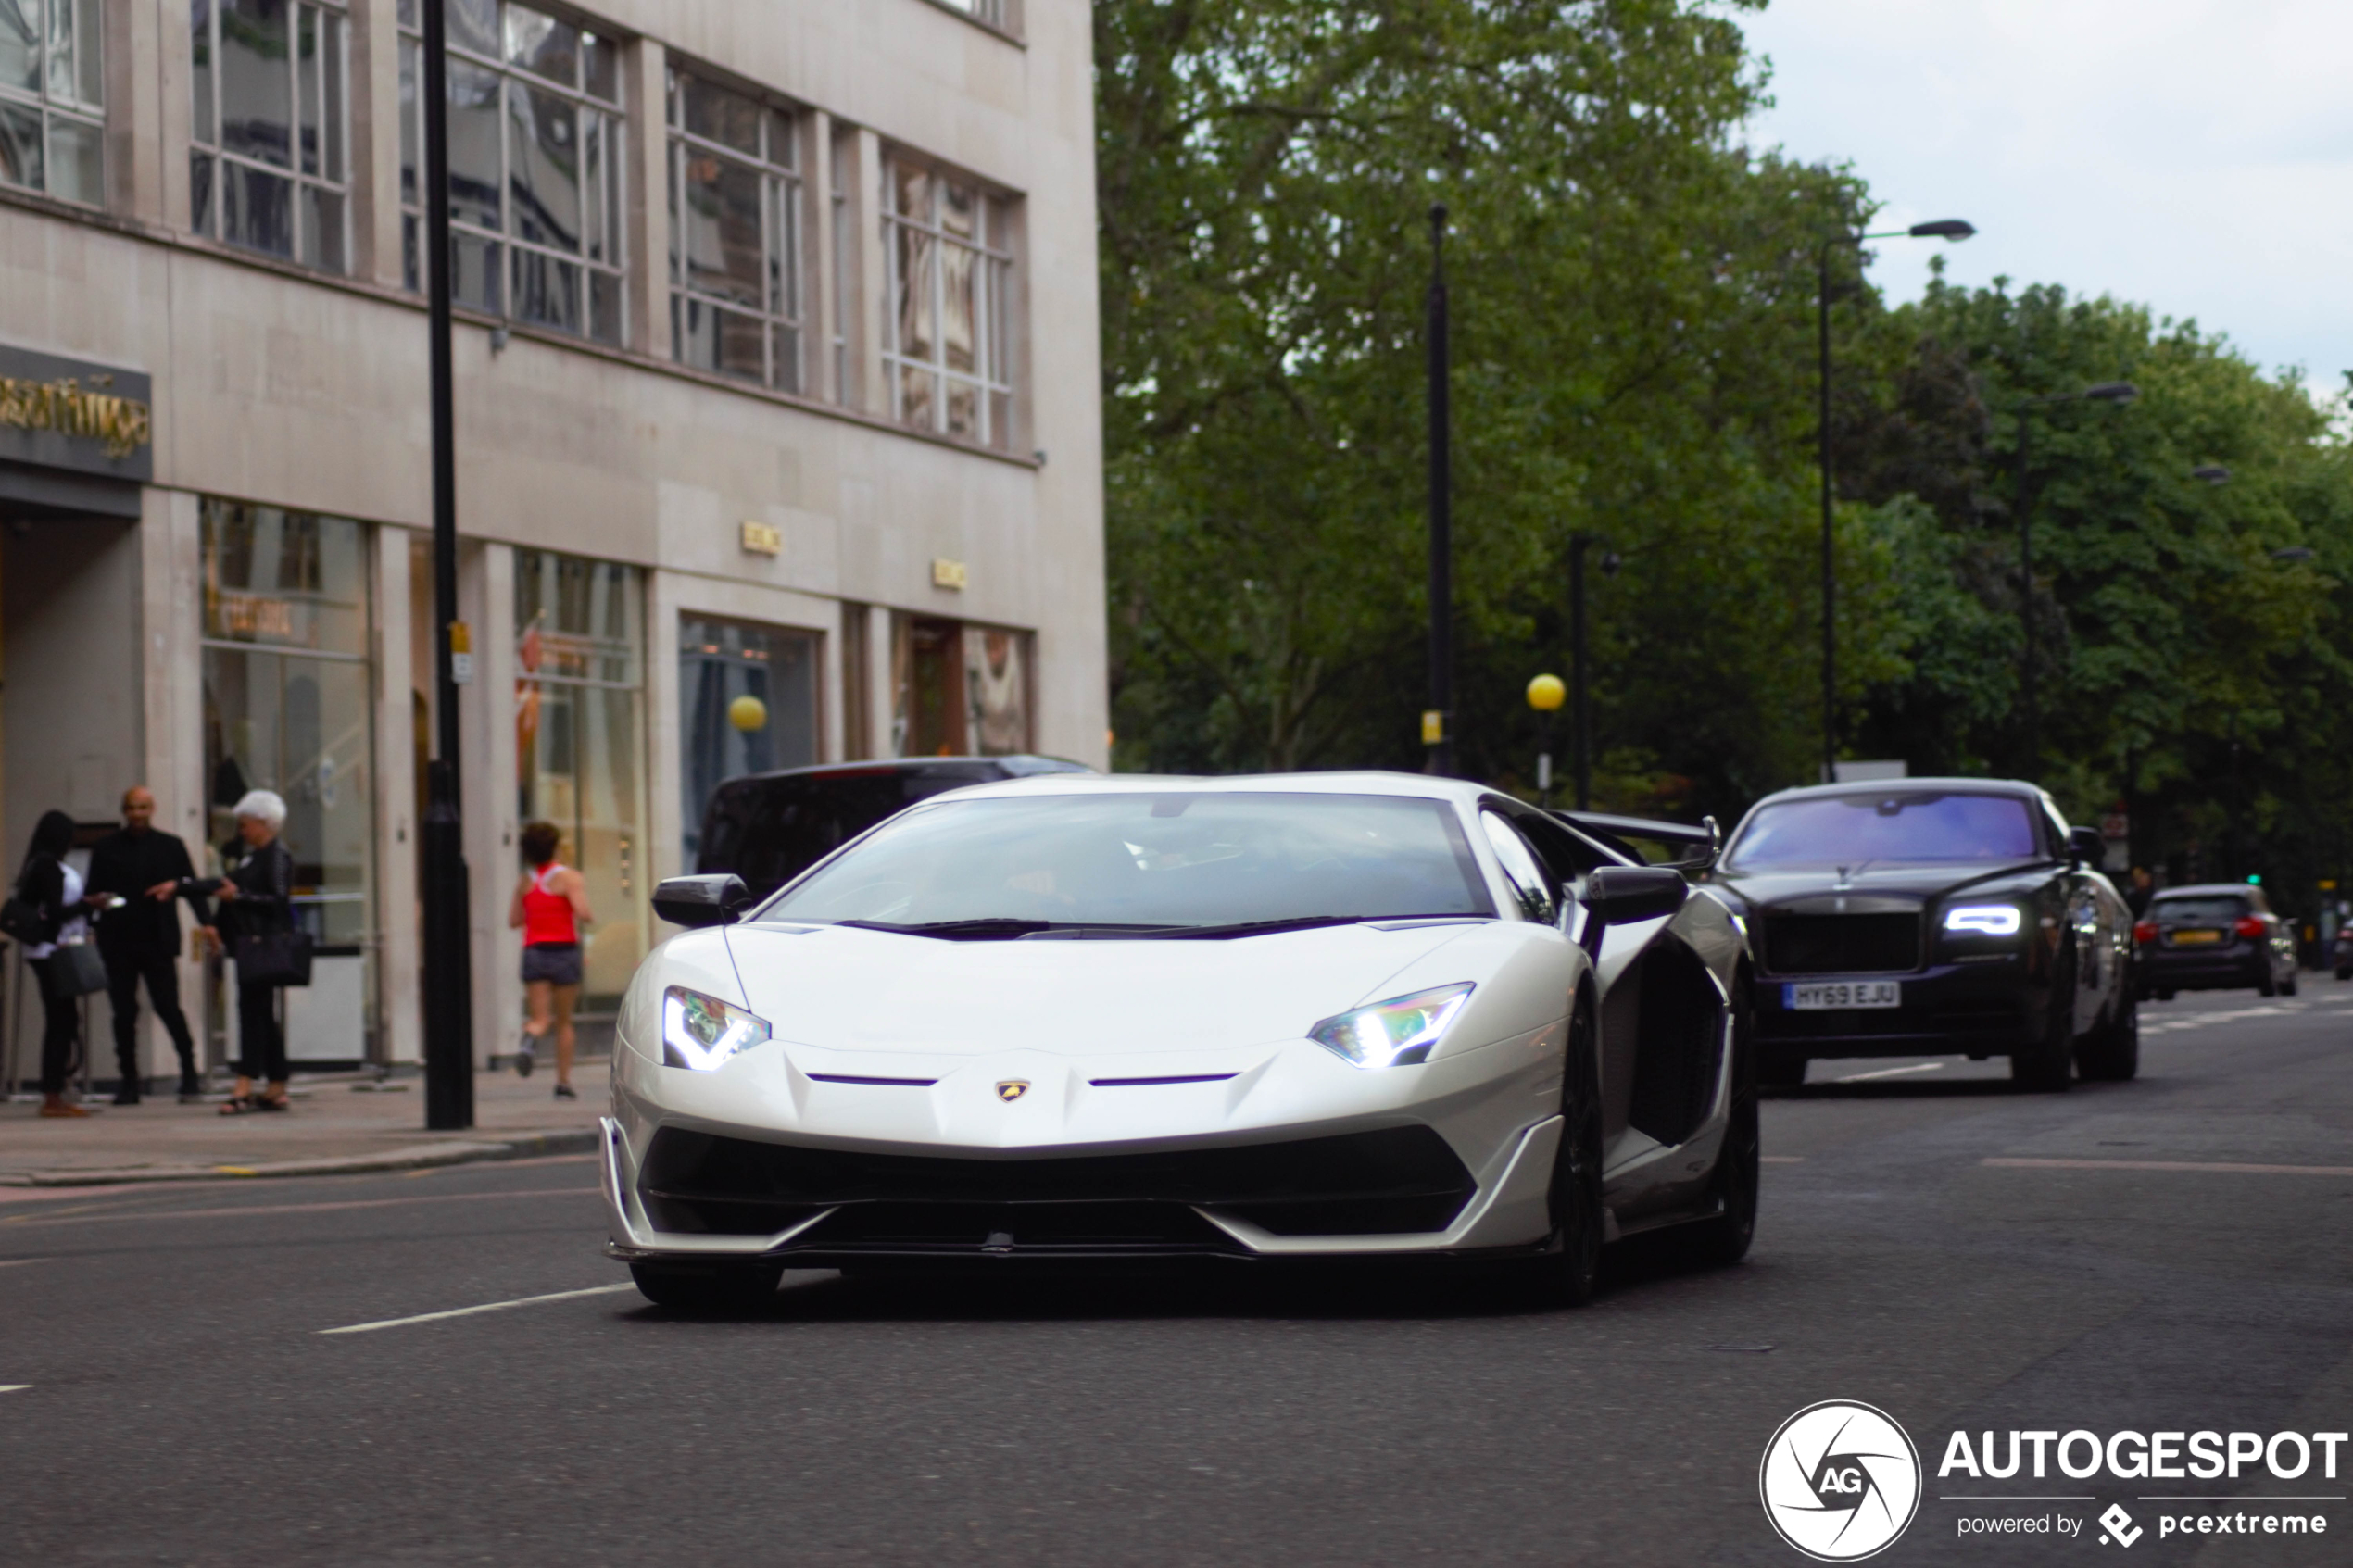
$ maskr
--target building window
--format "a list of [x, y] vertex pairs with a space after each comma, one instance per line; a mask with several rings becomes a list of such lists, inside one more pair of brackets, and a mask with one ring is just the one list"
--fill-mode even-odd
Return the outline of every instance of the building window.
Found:
[[347, 24], [343, 6], [303, 0], [192, 0], [192, 82], [191, 227], [198, 233], [330, 271], [346, 271], [348, 251], [346, 56]]
[[1005, 313], [1012, 265], [1006, 200], [969, 183], [895, 157], [886, 162], [883, 222], [888, 299], [883, 358], [895, 416], [907, 425], [1001, 448], [1010, 446], [1013, 398]]
[[[249, 788], [273, 789], [288, 805], [281, 837], [294, 861], [294, 902], [297, 918], [317, 944], [311, 985], [285, 996], [288, 1052], [296, 1061], [353, 1063], [375, 1056], [374, 888], [375, 776], [373, 771], [370, 530], [356, 521], [207, 497], [199, 505], [202, 610], [201, 674], [208, 840], [219, 847], [235, 840], [234, 806]], [[208, 1025], [218, 1039], [233, 1027], [233, 1010], [214, 995]]]
[[99, 27], [101, 0], [0, 0], [0, 182], [95, 207], [103, 204], [102, 57]]
[[612, 1009], [648, 947], [642, 714], [644, 654], [642, 574], [634, 567], [519, 548], [514, 556], [514, 610], [517, 639], [516, 722], [519, 822], [549, 821], [562, 830], [564, 862], [584, 872], [595, 920], [585, 939], [584, 1008], [596, 1012]]
[[[545, 12], [503, 0], [445, 0], [447, 44], [447, 121], [452, 294], [457, 303], [497, 315], [616, 345], [623, 341], [620, 87], [615, 42]], [[407, 284], [422, 289], [422, 47], [417, 0], [399, 0], [403, 233]]]
[[672, 71], [668, 82], [672, 331], [674, 357], [684, 363], [795, 393], [803, 392], [801, 188], [795, 121], [788, 113], [684, 71]]
[[1006, 25], [1005, 0], [940, 0], [943, 4], [953, 9], [961, 11], [992, 26], [1001, 28]]
[[812, 764], [818, 760], [818, 636], [813, 633], [682, 613], [679, 628], [684, 865], [697, 866], [704, 809], [717, 785], [730, 778]]
[[893, 714], [892, 754], [899, 756], [1003, 756], [1031, 751], [1028, 637], [1018, 632], [896, 613], [892, 618]]

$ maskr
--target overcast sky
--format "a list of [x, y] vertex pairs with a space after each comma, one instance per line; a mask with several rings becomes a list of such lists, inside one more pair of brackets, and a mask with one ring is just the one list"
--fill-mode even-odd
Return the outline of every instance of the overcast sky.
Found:
[[1952, 281], [1982, 286], [1997, 275], [2133, 300], [2224, 333], [2265, 369], [2301, 364], [2322, 394], [2342, 390], [2353, 347], [2353, 0], [1774, 0], [1765, 14], [1737, 13], [1755, 52], [1770, 59], [1775, 107], [1752, 124], [1750, 142], [1806, 160], [1850, 160], [1883, 206], [1879, 229], [1940, 217], [1968, 218], [1981, 232], [1966, 243], [1903, 240], [1881, 244], [1872, 276], [1894, 300], [1918, 297], [1931, 251], [1943, 251]]

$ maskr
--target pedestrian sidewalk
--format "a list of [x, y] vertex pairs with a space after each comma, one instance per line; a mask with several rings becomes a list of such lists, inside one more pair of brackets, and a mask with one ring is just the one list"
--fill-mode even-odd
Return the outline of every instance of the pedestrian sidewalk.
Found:
[[86, 1120], [43, 1120], [35, 1104], [0, 1104], [0, 1187], [71, 1185], [389, 1170], [588, 1150], [596, 1146], [596, 1122], [608, 1104], [609, 1063], [602, 1060], [578, 1063], [573, 1073], [578, 1100], [553, 1099], [553, 1073], [546, 1068], [527, 1080], [508, 1072], [476, 1073], [474, 1128], [454, 1133], [424, 1132], [425, 1097], [422, 1076], [354, 1081], [349, 1075], [292, 1080], [292, 1110], [283, 1113], [222, 1117], [218, 1097], [184, 1107], [169, 1091], [136, 1107], [114, 1107], [94, 1099]]

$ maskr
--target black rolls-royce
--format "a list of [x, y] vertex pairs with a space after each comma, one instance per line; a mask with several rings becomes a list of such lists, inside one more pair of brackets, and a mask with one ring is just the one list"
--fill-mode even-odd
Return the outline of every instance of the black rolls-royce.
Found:
[[1803, 1082], [1809, 1059], [1928, 1055], [2008, 1056], [2014, 1081], [2034, 1089], [2064, 1090], [2078, 1072], [2087, 1079], [2128, 1080], [2137, 1073], [2138, 1041], [2133, 919], [2123, 899], [2096, 868], [2102, 845], [2095, 830], [2069, 827], [2047, 795], [2032, 784], [1994, 780], [1906, 779], [1788, 789], [1759, 801], [1741, 822], [1705, 882], [1744, 918], [1755, 958], [1760, 1081], [1787, 1087]]

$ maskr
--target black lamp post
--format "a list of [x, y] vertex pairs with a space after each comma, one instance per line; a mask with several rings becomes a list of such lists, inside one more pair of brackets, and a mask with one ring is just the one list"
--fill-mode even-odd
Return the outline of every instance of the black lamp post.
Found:
[[[1570, 534], [1571, 643], [1572, 663], [1572, 747], [1575, 809], [1590, 810], [1590, 783], [1592, 760], [1588, 641], [1586, 553], [1593, 545], [1607, 543], [1595, 535], [1579, 532]], [[1622, 561], [1617, 552], [1605, 549], [1600, 564], [1604, 576], [1615, 576]]]
[[459, 623], [447, 139], [445, 6], [448, 0], [425, 0], [422, 9], [423, 116], [426, 194], [425, 262], [429, 287], [430, 384], [436, 746], [428, 770], [428, 803], [421, 831], [422, 864], [425, 1110], [428, 1130], [459, 1130], [474, 1122], [467, 869], [463, 856], [459, 773], [459, 741], [455, 635]]
[[1831, 255], [1834, 247], [1857, 247], [1872, 240], [1901, 237], [1966, 240], [1976, 232], [1967, 220], [1953, 219], [1918, 223], [1905, 230], [1834, 235], [1824, 240], [1818, 250], [1818, 453], [1820, 486], [1821, 542], [1822, 783], [1832, 780], [1837, 750], [1834, 599], [1833, 480], [1831, 438], [1831, 365], [1829, 307]]
[[2031, 501], [2029, 479], [2031, 413], [2035, 408], [2073, 402], [2095, 401], [2121, 405], [2133, 401], [2140, 394], [2133, 383], [2121, 381], [2096, 383], [2076, 392], [2023, 399], [2015, 406], [2019, 427], [2015, 502], [2019, 523], [2020, 614], [2022, 643], [2020, 683], [2022, 729], [2020, 776], [2032, 781], [2039, 774], [2039, 716], [2036, 693], [2031, 540]]
[[1427, 749], [1426, 772], [1451, 777], [1456, 770], [1451, 695], [1453, 676], [1451, 564], [1451, 471], [1449, 385], [1448, 300], [1442, 265], [1446, 207], [1433, 204], [1428, 214], [1433, 268], [1426, 303], [1428, 458], [1428, 708], [1423, 714], [1422, 738]]

